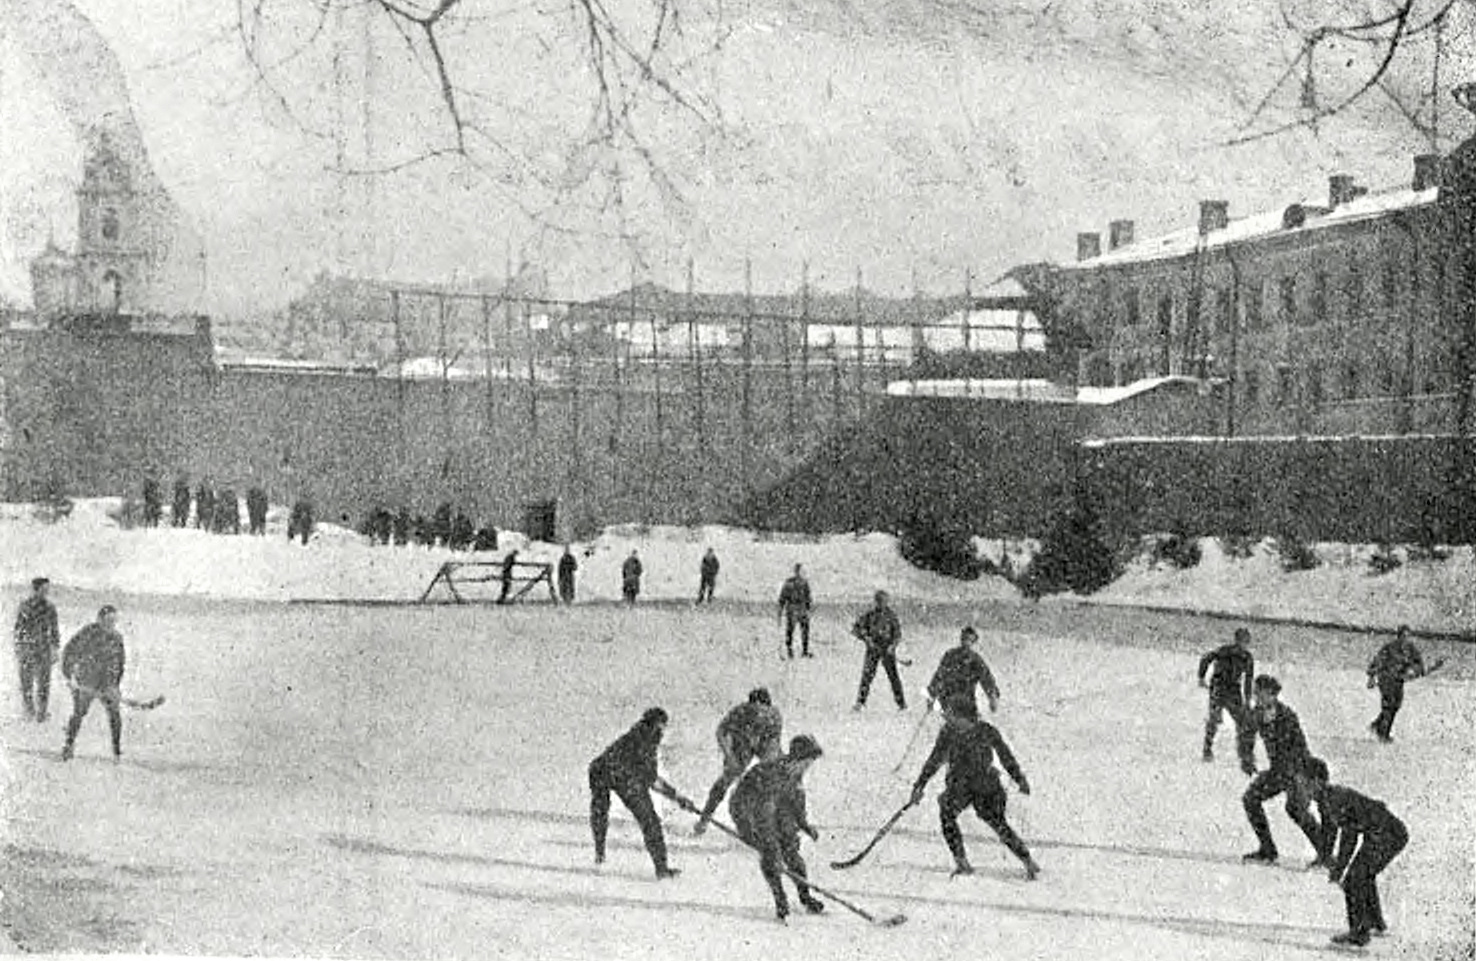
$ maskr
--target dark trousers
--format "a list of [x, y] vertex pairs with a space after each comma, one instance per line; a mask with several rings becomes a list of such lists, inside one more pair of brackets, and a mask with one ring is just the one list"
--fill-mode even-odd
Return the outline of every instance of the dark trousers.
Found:
[[560, 577], [559, 582], [559, 592], [561, 600], [565, 604], [572, 604], [575, 599], [575, 580], [571, 577]]
[[801, 855], [798, 833], [792, 830], [786, 831], [754, 824], [745, 818], [746, 810], [734, 811], [735, 829], [744, 841], [759, 852], [761, 872], [772, 894], [777, 912], [783, 916], [789, 913], [788, 896], [782, 884], [786, 868], [795, 884], [798, 897], [802, 904], [809, 904], [814, 900], [807, 883], [807, 867]]
[[22, 698], [27, 715], [44, 717], [48, 710], [51, 678], [53, 661], [51, 648], [43, 644], [17, 644], [15, 650]]
[[1224, 713], [1228, 713], [1235, 725], [1237, 755], [1243, 767], [1249, 774], [1254, 765], [1254, 745], [1255, 731], [1250, 713], [1239, 694], [1224, 695], [1211, 692], [1205, 726], [1203, 749], [1206, 753], [1210, 752]]
[[1400, 824], [1397, 830], [1386, 835], [1364, 835], [1359, 850], [1349, 865], [1343, 883], [1347, 919], [1350, 932], [1356, 932], [1387, 929], [1383, 914], [1376, 881], [1377, 876], [1406, 846], [1408, 839], [1407, 830]]
[[592, 764], [589, 769], [589, 785], [591, 794], [590, 823], [597, 860], [604, 860], [612, 793], [619, 798], [635, 818], [641, 830], [646, 848], [657, 871], [662, 873], [668, 868], [667, 851], [662, 825], [651, 798], [649, 789], [614, 778], [600, 764]]
[[122, 720], [117, 696], [73, 689], [73, 712], [67, 723], [65, 745], [66, 752], [70, 753], [73, 748], [77, 734], [94, 698], [100, 699], [104, 704], [109, 724], [113, 754], [116, 756], [121, 754], [121, 740]]
[[699, 589], [697, 597], [697, 603], [702, 603], [703, 601], [712, 602], [715, 588], [715, 577], [702, 576], [700, 580]]
[[869, 695], [871, 685], [879, 663], [888, 676], [895, 702], [899, 708], [906, 709], [906, 700], [894, 652], [883, 653], [868, 645], [865, 655], [857, 698], [857, 704], [864, 705]]
[[1310, 799], [1295, 777], [1273, 770], [1262, 772], [1252, 779], [1243, 796], [1243, 806], [1248, 819], [1258, 839], [1260, 851], [1275, 854], [1277, 850], [1263, 807], [1264, 802], [1284, 792], [1287, 796], [1285, 808], [1287, 815], [1302, 830], [1320, 859], [1328, 856], [1322, 831], [1316, 819], [1310, 812]]
[[801, 635], [802, 647], [802, 652], [805, 656], [810, 654], [810, 621], [808, 612], [785, 612], [785, 645], [787, 657], [794, 657], [793, 640], [796, 627], [798, 627]]
[[719, 738], [719, 745], [723, 755], [723, 770], [711, 787], [700, 816], [700, 822], [704, 824], [710, 819], [729, 789], [742, 775], [755, 755], [746, 745], [735, 742], [734, 738], [730, 737], [726, 739]]
[[1378, 685], [1381, 701], [1380, 713], [1373, 723], [1373, 730], [1380, 739], [1387, 740], [1391, 737], [1393, 723], [1403, 703], [1405, 681], [1401, 678], [1379, 678]]
[[958, 820], [962, 812], [972, 807], [979, 818], [995, 832], [1006, 847], [1023, 862], [1029, 861], [1030, 853], [1024, 842], [1007, 823], [1005, 817], [1007, 798], [1004, 788], [996, 783], [992, 789], [967, 791], [947, 788], [939, 798], [940, 827], [946, 843], [956, 862], [965, 861], [966, 853]]
[[625, 603], [632, 605], [636, 604], [640, 589], [639, 581], [624, 581], [622, 584], [622, 593]]

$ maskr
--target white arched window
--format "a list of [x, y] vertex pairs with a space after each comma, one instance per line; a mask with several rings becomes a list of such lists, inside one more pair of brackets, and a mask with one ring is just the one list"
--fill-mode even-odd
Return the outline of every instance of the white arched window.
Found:
[[120, 232], [120, 222], [118, 212], [112, 208], [106, 208], [101, 212], [100, 231], [103, 239], [110, 242], [114, 242], [118, 240]]
[[116, 313], [121, 312], [123, 300], [123, 277], [114, 270], [108, 270], [102, 276], [102, 289], [101, 293], [104, 307], [111, 312]]

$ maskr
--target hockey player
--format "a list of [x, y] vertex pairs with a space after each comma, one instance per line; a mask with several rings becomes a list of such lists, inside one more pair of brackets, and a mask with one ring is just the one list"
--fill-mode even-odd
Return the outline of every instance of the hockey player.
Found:
[[811, 657], [810, 644], [810, 616], [812, 605], [812, 595], [810, 585], [804, 574], [802, 565], [795, 564], [792, 576], [784, 581], [778, 599], [779, 616], [784, 627], [784, 640], [786, 655], [790, 660], [794, 658], [793, 639], [796, 627], [800, 630], [802, 646], [802, 657]]
[[19, 606], [13, 630], [13, 638], [23, 704], [27, 718], [43, 723], [48, 719], [51, 674], [60, 642], [57, 610], [48, 598], [49, 578], [37, 577], [32, 580], [32, 594]]
[[116, 762], [121, 756], [121, 739], [120, 686], [126, 663], [126, 653], [122, 637], [116, 628], [117, 611], [111, 604], [100, 609], [96, 622], [83, 628], [68, 641], [62, 653], [61, 671], [73, 693], [73, 712], [67, 724], [62, 760], [67, 761], [73, 757], [75, 738], [94, 698], [103, 701], [109, 723], [113, 755]]
[[[1213, 743], [1224, 712], [1229, 714], [1236, 728], [1237, 751], [1242, 771], [1248, 775], [1254, 775], [1254, 724], [1249, 714], [1254, 674], [1254, 657], [1247, 647], [1250, 637], [1249, 629], [1242, 627], [1235, 629], [1233, 641], [1205, 654], [1201, 659], [1198, 670], [1198, 685], [1210, 689], [1205, 727], [1202, 756], [1204, 762], [1213, 762]], [[1206, 683], [1207, 672], [1211, 679]]]
[[668, 714], [660, 707], [652, 707], [645, 711], [639, 721], [601, 753], [589, 766], [588, 774], [591, 797], [590, 824], [594, 842], [596, 865], [604, 862], [612, 791], [617, 796], [637, 820], [658, 879], [674, 878], [681, 872], [669, 866], [662, 824], [652, 802], [650, 791], [654, 789], [665, 796], [675, 797], [675, 790], [658, 775], [657, 751], [668, 720]]
[[1005, 821], [1007, 796], [993, 763], [996, 757], [1024, 795], [1030, 795], [1030, 787], [1014, 756], [996, 728], [981, 720], [972, 696], [956, 694], [944, 703], [945, 723], [913, 786], [910, 804], [915, 805], [922, 800], [927, 783], [942, 765], [948, 765], [945, 790], [939, 797], [940, 826], [943, 836], [954, 859], [956, 875], [973, 874], [974, 870], [967, 857], [957, 817], [969, 807], [997, 834], [1004, 845], [1023, 863], [1027, 879], [1034, 880], [1040, 870], [1023, 841]]
[[780, 755], [782, 740], [782, 716], [773, 705], [769, 690], [761, 687], [750, 691], [747, 701], [729, 710], [716, 729], [716, 737], [723, 756], [723, 771], [711, 787], [694, 832], [700, 836], [705, 830], [708, 822], [730, 787], [739, 779], [752, 760], [770, 760]]
[[1292, 709], [1279, 701], [1280, 683], [1268, 674], [1254, 679], [1254, 713], [1255, 731], [1262, 739], [1269, 762], [1269, 769], [1255, 775], [1243, 794], [1243, 808], [1259, 842], [1258, 848], [1242, 857], [1247, 862], [1273, 863], [1278, 859], [1278, 853], [1263, 807], [1264, 801], [1286, 792], [1286, 813], [1299, 827], [1318, 854], [1311, 867], [1328, 866], [1324, 835], [1309, 809], [1309, 799], [1303, 779], [1310, 754], [1298, 717]]
[[720, 568], [720, 562], [713, 548], [708, 546], [700, 562], [699, 569], [699, 589], [696, 604], [700, 604], [704, 602], [712, 603], [717, 579]]
[[777, 918], [783, 923], [791, 911], [782, 881], [783, 867], [793, 876], [800, 902], [810, 914], [823, 913], [824, 904], [813, 896], [803, 878], [807, 877], [807, 868], [801, 856], [798, 835], [802, 832], [817, 841], [818, 833], [808, 820], [802, 778], [814, 760], [823, 755], [819, 744], [809, 735], [799, 735], [791, 741], [788, 754], [760, 762], [744, 775], [733, 793], [729, 807], [736, 831], [743, 840], [759, 852], [761, 872], [773, 895]]
[[1327, 766], [1322, 760], [1313, 758], [1306, 769], [1307, 788], [1321, 810], [1329, 853], [1336, 847], [1328, 871], [1329, 880], [1343, 888], [1349, 930], [1332, 938], [1335, 944], [1361, 946], [1367, 945], [1371, 933], [1384, 934], [1387, 930], [1376, 882], [1377, 876], [1408, 843], [1408, 831], [1403, 822], [1382, 803], [1349, 788], [1330, 784]]
[[966, 626], [961, 630], [959, 644], [945, 653], [927, 687], [927, 691], [933, 703], [943, 705], [961, 694], [977, 706], [974, 689], [981, 686], [987, 698], [991, 713], [996, 713], [1000, 692], [989, 667], [975, 649], [979, 634], [973, 626]]
[[1383, 646], [1369, 664], [1367, 671], [1367, 688], [1378, 686], [1382, 706], [1379, 715], [1370, 725], [1370, 729], [1381, 742], [1391, 742], [1392, 725], [1403, 702], [1404, 682], [1422, 677], [1426, 670], [1421, 653], [1409, 638], [1409, 628], [1404, 624], [1397, 629], [1396, 638]]
[[644, 572], [643, 566], [636, 550], [632, 550], [629, 555], [622, 564], [621, 572], [622, 582], [622, 595], [626, 604], [635, 605], [641, 589], [641, 579]]
[[874, 605], [860, 616], [853, 625], [851, 633], [865, 644], [865, 652], [857, 699], [852, 709], [859, 712], [865, 705], [878, 665], [886, 670], [895, 702], [899, 710], [905, 710], [907, 705], [896, 659], [896, 649], [901, 639], [899, 623], [895, 613], [889, 606], [889, 597], [885, 591], [877, 591], [874, 596]]

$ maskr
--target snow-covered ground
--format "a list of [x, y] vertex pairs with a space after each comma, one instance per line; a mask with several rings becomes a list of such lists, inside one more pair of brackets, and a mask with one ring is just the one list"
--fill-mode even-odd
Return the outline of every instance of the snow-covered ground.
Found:
[[[103, 716], [88, 716], [75, 762], [59, 764], [60, 716], [44, 727], [22, 721], [10, 672], [1, 680], [5, 837], [0, 918], [21, 947], [33, 951], [400, 958], [874, 958], [970, 956], [1025, 958], [1292, 958], [1314, 955], [1343, 924], [1340, 891], [1299, 868], [1312, 853], [1275, 803], [1267, 806], [1288, 869], [1243, 867], [1237, 858], [1252, 846], [1227, 729], [1215, 765], [1198, 760], [1204, 696], [1192, 681], [1199, 654], [1229, 634], [1219, 622], [1050, 600], [1030, 606], [999, 580], [960, 585], [910, 569], [886, 537], [760, 539], [739, 531], [611, 530], [581, 553], [580, 604], [573, 607], [286, 605], [285, 598], [417, 598], [448, 553], [408, 548], [370, 548], [350, 533], [326, 527], [309, 547], [288, 544], [277, 517], [269, 539], [116, 527], [114, 502], [81, 502], [68, 520], [48, 525], [15, 506], [0, 521], [0, 572], [11, 613], [34, 573], [50, 575], [68, 635], [105, 600], [119, 604], [130, 655], [128, 693], [169, 696], [160, 710], [127, 714], [124, 764], [108, 763]], [[1470, 695], [1476, 649], [1453, 642], [1423, 641], [1427, 654], [1451, 658], [1443, 673], [1412, 685], [1391, 746], [1376, 745], [1364, 729], [1377, 707], [1360, 673], [1379, 638], [1258, 624], [1255, 648], [1339, 780], [1383, 799], [1410, 824], [1413, 840], [1382, 881], [1393, 935], [1368, 953], [1413, 958], [1470, 958], [1476, 900], [1476, 709]], [[693, 838], [690, 817], [668, 809], [665, 821], [680, 879], [656, 883], [634, 825], [617, 802], [608, 864], [592, 865], [585, 764], [652, 703], [673, 714], [662, 761], [669, 779], [699, 797], [719, 768], [711, 728], [756, 683], [771, 687], [790, 734], [812, 732], [827, 751], [807, 779], [820, 842], [804, 845], [815, 880], [877, 914], [906, 913], [907, 925], [879, 930], [833, 904], [828, 915], [777, 925], [754, 859], [719, 832]], [[923, 716], [917, 691], [963, 621], [976, 620], [1006, 696], [995, 719], [1032, 779], [1033, 796], [1010, 795], [1010, 815], [1045, 870], [1034, 884], [971, 815], [963, 821], [978, 877], [952, 881], [931, 800], [853, 871], [835, 871], [905, 799], [928, 741], [905, 749]], [[1363, 624], [1465, 629], [1470, 557], [1369, 577], [1359, 561], [1283, 576], [1267, 561], [1224, 562], [1206, 543], [1206, 562], [1190, 572], [1132, 571], [1098, 600], [1253, 612]], [[859, 654], [845, 627], [877, 586], [891, 589], [903, 613], [911, 711], [897, 713], [880, 678], [865, 713], [851, 713]], [[792, 564], [804, 563], [819, 599], [815, 660], [781, 661], [772, 602]], [[723, 561], [716, 607], [616, 605], [619, 563], [633, 547], [647, 563], [646, 598], [675, 601], [695, 594], [697, 558], [710, 543]], [[553, 558], [558, 548], [533, 544], [528, 555]]]

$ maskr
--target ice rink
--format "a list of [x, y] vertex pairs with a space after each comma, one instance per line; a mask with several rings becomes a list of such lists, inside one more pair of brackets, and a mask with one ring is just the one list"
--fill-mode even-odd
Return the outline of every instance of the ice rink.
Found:
[[[123, 764], [111, 763], [102, 712], [88, 716], [73, 763], [58, 762], [65, 703], [44, 727], [21, 720], [12, 673], [3, 674], [7, 854], [1, 874], [9, 933], [26, 951], [398, 958], [855, 958], [950, 957], [1182, 959], [1294, 958], [1322, 953], [1344, 924], [1341, 892], [1305, 865], [1313, 853], [1276, 801], [1267, 806], [1283, 863], [1267, 869], [1238, 861], [1255, 843], [1239, 805], [1243, 785], [1227, 724], [1213, 765], [1198, 757], [1206, 698], [1193, 682], [1199, 654], [1227, 640], [1233, 622], [1117, 610], [996, 602], [959, 606], [901, 601], [909, 711], [899, 714], [881, 677], [864, 712], [852, 714], [861, 647], [845, 633], [858, 605], [824, 606], [816, 619], [816, 659], [782, 661], [772, 605], [728, 601], [699, 611], [673, 601], [640, 606], [369, 607], [106, 595], [120, 606], [131, 659], [126, 694], [169, 696], [160, 710], [127, 713]], [[1391, 745], [1378, 745], [1366, 731], [1378, 698], [1363, 687], [1363, 667], [1382, 638], [1257, 625], [1258, 669], [1274, 672], [1334, 779], [1383, 800], [1411, 826], [1412, 842], [1381, 879], [1391, 933], [1366, 953], [1423, 959], [1470, 958], [1476, 898], [1475, 652], [1468, 646], [1422, 640], [1425, 655], [1451, 658], [1442, 673], [1412, 684]], [[662, 761], [669, 780], [699, 799], [720, 769], [713, 726], [753, 685], [768, 685], [785, 717], [785, 737], [811, 732], [827, 752], [807, 776], [811, 817], [822, 837], [803, 848], [814, 879], [876, 914], [906, 913], [905, 926], [877, 928], [833, 904], [826, 915], [777, 923], [754, 856], [717, 831], [693, 838], [691, 816], [665, 807], [666, 831], [680, 879], [657, 883], [633, 822], [616, 802], [608, 862], [595, 867], [587, 822], [586, 763], [652, 704], [672, 714]], [[827, 863], [853, 854], [906, 798], [935, 728], [903, 757], [924, 710], [919, 690], [966, 617], [978, 617], [983, 653], [1004, 689], [996, 722], [1030, 778], [1033, 796], [1010, 795], [1009, 815], [1044, 869], [1035, 883], [971, 813], [961, 822], [978, 876], [953, 880], [933, 801], [943, 780], [859, 868], [834, 872]], [[62, 590], [57, 595], [66, 633], [105, 597]]]

